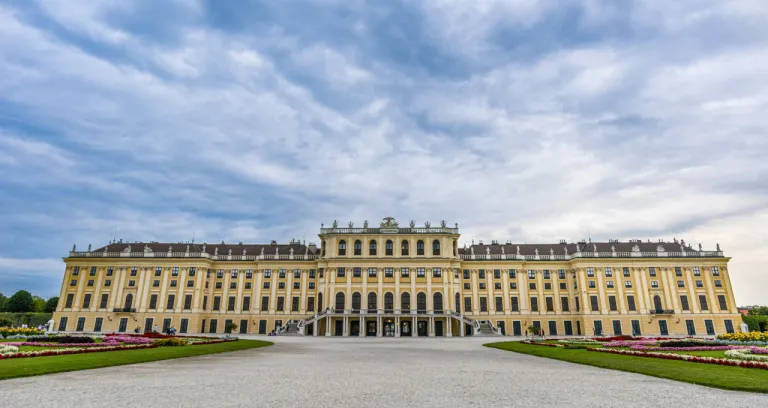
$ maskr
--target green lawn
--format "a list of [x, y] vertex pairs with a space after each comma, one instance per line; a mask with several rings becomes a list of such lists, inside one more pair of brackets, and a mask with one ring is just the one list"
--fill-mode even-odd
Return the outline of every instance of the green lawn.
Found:
[[657, 359], [653, 358], [628, 356], [596, 352], [579, 349], [568, 349], [531, 345], [518, 342], [501, 342], [488, 344], [484, 346], [515, 352], [604, 368], [637, 373], [718, 388], [753, 392], [768, 393], [768, 370], [753, 368], [732, 367], [681, 361]]
[[5, 379], [87, 369], [130, 364], [226, 352], [257, 348], [271, 345], [274, 343], [257, 340], [239, 340], [231, 342], [203, 345], [176, 347], [161, 347], [150, 349], [127, 350], [102, 353], [90, 353], [67, 355], [0, 360], [0, 379]]

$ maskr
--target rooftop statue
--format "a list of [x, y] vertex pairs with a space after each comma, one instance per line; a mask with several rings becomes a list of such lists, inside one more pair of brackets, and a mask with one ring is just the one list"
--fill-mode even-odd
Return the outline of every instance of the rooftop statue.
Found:
[[383, 228], [390, 227], [398, 227], [398, 224], [394, 217], [386, 217], [380, 222], [380, 227], [385, 227]]

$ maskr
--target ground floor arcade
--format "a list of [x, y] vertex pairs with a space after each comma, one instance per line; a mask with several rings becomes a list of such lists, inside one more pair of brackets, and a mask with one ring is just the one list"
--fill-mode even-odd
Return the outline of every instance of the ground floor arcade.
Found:
[[310, 336], [397, 337], [446, 337], [472, 335], [472, 327], [458, 319], [448, 316], [405, 315], [329, 315], [317, 319], [304, 327], [304, 334]]

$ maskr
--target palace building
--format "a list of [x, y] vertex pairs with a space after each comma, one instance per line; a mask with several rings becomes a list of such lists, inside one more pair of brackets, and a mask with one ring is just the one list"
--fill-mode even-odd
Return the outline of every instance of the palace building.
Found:
[[179, 333], [223, 333], [234, 324], [234, 333], [266, 334], [273, 331], [309, 336], [455, 336], [488, 335], [523, 336], [529, 326], [536, 326], [547, 335], [712, 335], [740, 330], [741, 319], [730, 282], [728, 260], [718, 246], [715, 252], [692, 248], [683, 241], [664, 242], [618, 241], [539, 244], [483, 243], [459, 246], [459, 226], [400, 225], [390, 216], [375, 227], [353, 225], [321, 227], [319, 235], [320, 246], [293, 241], [287, 244], [118, 242], [84, 252], [72, 250], [64, 260], [66, 265], [55, 321], [58, 331], [119, 332], [175, 327]]

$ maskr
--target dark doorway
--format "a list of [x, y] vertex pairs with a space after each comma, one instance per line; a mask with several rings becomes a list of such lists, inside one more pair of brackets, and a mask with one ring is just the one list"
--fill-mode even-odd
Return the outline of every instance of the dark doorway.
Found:
[[503, 321], [497, 321], [497, 327], [501, 335], [506, 335], [505, 322]]
[[314, 324], [309, 324], [304, 326], [305, 335], [308, 336], [313, 336], [314, 334]]
[[366, 321], [366, 335], [369, 336], [376, 336], [377, 332], [376, 324], [376, 320]]
[[383, 336], [388, 337], [394, 337], [395, 335], [395, 323], [393, 319], [384, 319], [383, 324]]
[[401, 321], [401, 336], [412, 336], [412, 332], [411, 321], [403, 321], [405, 320]]
[[669, 334], [666, 320], [660, 320], [658, 321], [660, 332], [661, 336], [665, 336]]
[[472, 326], [468, 324], [465, 323], [464, 325], [465, 335], [470, 336], [474, 335], [473, 334]]
[[120, 321], [119, 328], [118, 332], [126, 332], [127, 328], [128, 320], [127, 318], [121, 318]]
[[440, 336], [440, 337], [444, 336], [444, 332], [443, 325], [444, 327], [444, 322], [439, 320], [436, 320], [435, 323], [435, 336]]
[[339, 320], [341, 319], [335, 321], [335, 325], [334, 334], [336, 336], [343, 336], [343, 320]]
[[516, 336], [521, 336], [522, 334], [520, 321], [513, 321], [513, 335]]
[[418, 336], [427, 336], [428, 334], [427, 325], [427, 321], [418, 321], [417, 324], [417, 328]]
[[360, 321], [358, 320], [354, 321], [351, 321], [351, 330], [350, 335], [353, 336], [359, 336], [360, 334]]

